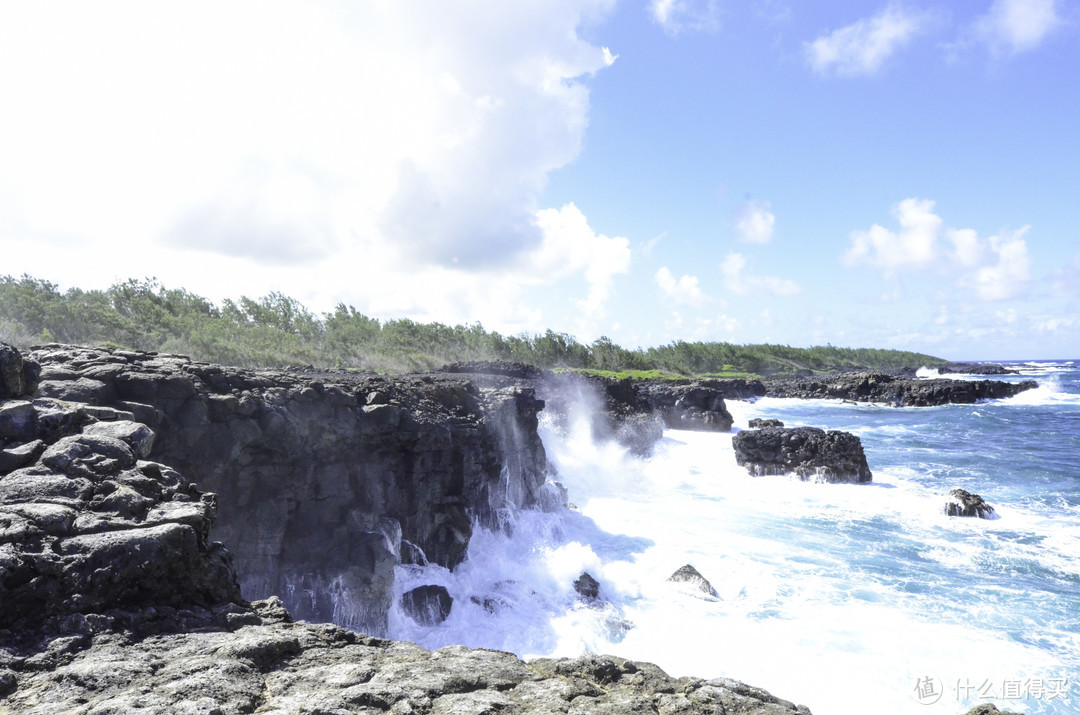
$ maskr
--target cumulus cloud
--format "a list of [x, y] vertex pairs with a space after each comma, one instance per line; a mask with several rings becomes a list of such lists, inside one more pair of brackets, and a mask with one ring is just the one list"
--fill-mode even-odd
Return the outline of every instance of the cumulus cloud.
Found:
[[910, 198], [902, 201], [893, 208], [893, 214], [901, 226], [900, 231], [894, 232], [875, 223], [868, 231], [858, 231], [851, 233], [852, 244], [845, 256], [845, 263], [852, 265], [865, 262], [888, 271], [928, 267], [934, 263], [938, 254], [938, 238], [942, 225], [940, 217], [933, 213], [934, 201]]
[[1016, 54], [1032, 50], [1041, 44], [1063, 21], [1058, 12], [1058, 0], [995, 0], [988, 11], [976, 20], [973, 27], [974, 37], [988, 45], [993, 52]]
[[[587, 260], [521, 271], [522, 262], [544, 255], [551, 233], [537, 200], [549, 173], [577, 157], [589, 118], [587, 79], [616, 60], [613, 52], [578, 38], [578, 26], [611, 10], [613, 0], [523, 0], [519, 2], [364, 3], [284, 0], [168, 3], [110, 0], [94, 3], [60, 0], [47, 6], [30, 3], [0, 4], [0, 93], [5, 101], [0, 130], [0, 240], [37, 247], [6, 267], [77, 285], [148, 275], [216, 297], [281, 289], [303, 300], [356, 301], [362, 310], [398, 309], [443, 290], [433, 307], [470, 319], [502, 313], [516, 326], [536, 316], [507, 309], [476, 283], [512, 290], [504, 275], [525, 286], [567, 278], [567, 264], [587, 290], [582, 309], [601, 312], [614, 271]], [[628, 253], [598, 241], [616, 268]], [[47, 248], [62, 243], [79, 249], [59, 256]]]
[[738, 213], [736, 227], [740, 237], [744, 241], [749, 243], [764, 244], [770, 242], [773, 236], [775, 224], [775, 217], [771, 210], [770, 202], [753, 200], [748, 202], [741, 207]]
[[654, 276], [654, 281], [665, 296], [676, 303], [696, 307], [701, 307], [710, 301], [709, 297], [704, 294], [699, 285], [698, 277], [690, 275], [684, 275], [677, 279], [667, 267], [661, 267]]
[[881, 269], [886, 276], [893, 276], [903, 272], [960, 272], [958, 284], [972, 289], [980, 299], [987, 301], [1005, 300], [1025, 293], [1030, 279], [1030, 265], [1025, 238], [1030, 228], [1026, 226], [1016, 231], [981, 239], [973, 229], [954, 229], [946, 227], [943, 220], [935, 212], [935, 201], [908, 197], [893, 207], [893, 214], [900, 226], [898, 232], [875, 224], [867, 231], [852, 231], [850, 246], [843, 258], [847, 266], [867, 265]]
[[720, 267], [727, 289], [735, 294], [762, 293], [780, 296], [788, 296], [800, 292], [801, 287], [792, 280], [769, 276], [759, 276], [746, 273], [747, 260], [741, 253], [730, 253], [725, 258]]
[[537, 223], [544, 236], [542, 244], [519, 264], [518, 270], [524, 273], [533, 272], [547, 282], [582, 272], [588, 284], [588, 296], [577, 303], [584, 317], [583, 330], [588, 333], [593, 321], [607, 315], [606, 304], [612, 293], [615, 275], [628, 272], [631, 261], [631, 253], [628, 239], [624, 237], [611, 238], [594, 232], [579, 209], [572, 202], [559, 210], [547, 209], [538, 212]]
[[654, 22], [660, 25], [668, 35], [675, 35], [685, 30], [703, 30], [708, 31], [715, 30], [718, 26], [718, 11], [716, 0], [651, 0], [649, 7], [649, 12]]
[[835, 30], [803, 45], [812, 68], [820, 74], [833, 74], [841, 76], [871, 75], [877, 72], [887, 59], [925, 29], [926, 16], [903, 9], [898, 6], [890, 5], [876, 15]]
[[986, 301], [997, 301], [1016, 297], [1024, 292], [1030, 279], [1030, 264], [1025, 237], [1030, 227], [1025, 227], [1006, 236], [991, 236], [988, 242], [989, 254], [997, 259], [994, 263], [977, 268], [973, 273], [965, 278], [961, 283], [973, 287], [980, 298]]

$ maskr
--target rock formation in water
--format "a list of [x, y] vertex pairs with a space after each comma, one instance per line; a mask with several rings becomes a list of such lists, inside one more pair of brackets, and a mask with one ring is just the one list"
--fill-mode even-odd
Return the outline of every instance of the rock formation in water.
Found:
[[[125, 411], [53, 398], [24, 399], [33, 382], [17, 371], [0, 371], [0, 446], [11, 461], [0, 473], [0, 710], [32, 714], [121, 712], [150, 714], [268, 712], [311, 713], [647, 712], [780, 714], [810, 712], [761, 690], [729, 679], [671, 678], [653, 665], [597, 655], [523, 663], [512, 654], [454, 646], [431, 652], [416, 645], [373, 638], [332, 625], [296, 623], [277, 598], [248, 604], [241, 596], [229, 551], [209, 538], [218, 500], [199, 489], [172, 467], [150, 460], [162, 438]], [[412, 600], [449, 611], [441, 593], [428, 589]], [[128, 401], [131, 409], [150, 410], [152, 404]], [[0, 344], [0, 357], [15, 352]], [[168, 424], [164, 409], [157, 422]]]
[[947, 516], [974, 517], [986, 519], [997, 519], [998, 517], [993, 507], [984, 500], [980, 495], [971, 493], [959, 488], [949, 490], [943, 510]]
[[424, 375], [390, 379], [370, 374], [263, 371], [256, 372], [201, 363], [177, 356], [53, 345], [37, 349], [31, 355], [42, 367], [37, 396], [85, 403], [121, 418], [141, 421], [157, 432], [150, 458], [172, 466], [218, 496], [220, 515], [214, 537], [230, 545], [244, 594], [257, 599], [279, 594], [295, 617], [335, 623], [382, 635], [392, 598], [393, 568], [399, 563], [425, 561], [452, 568], [463, 560], [475, 520], [495, 528], [507, 510], [558, 506], [559, 492], [545, 481], [548, 463], [537, 430], [537, 412], [544, 406], [529, 387], [482, 388], [456, 375]]
[[690, 564], [686, 564], [675, 571], [667, 580], [676, 583], [684, 584], [708, 596], [715, 598], [719, 598], [719, 594], [708, 580], [704, 578], [696, 568]]
[[938, 374], [959, 374], [982, 375], [1017, 375], [1021, 373], [1018, 370], [1012, 369], [999, 364], [989, 363], [951, 363], [937, 368]]
[[836, 430], [827, 431], [811, 427], [784, 428], [779, 426], [739, 431], [732, 439], [737, 464], [744, 466], [755, 476], [784, 474], [795, 474], [800, 480], [834, 483], [867, 483], [873, 480], [859, 437], [850, 433]]
[[900, 407], [931, 406], [956, 403], [968, 404], [987, 399], [999, 399], [1010, 397], [1038, 386], [1035, 381], [1009, 382], [986, 380], [957, 380], [941, 379], [917, 380], [898, 378], [884, 373], [860, 372], [817, 377], [769, 378], [763, 381], [766, 394], [771, 397], [791, 397], [809, 399], [840, 399], [862, 402], [884, 403]]

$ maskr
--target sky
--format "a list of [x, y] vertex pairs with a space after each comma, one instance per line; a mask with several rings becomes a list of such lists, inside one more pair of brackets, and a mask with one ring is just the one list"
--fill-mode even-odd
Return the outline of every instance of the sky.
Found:
[[564, 331], [587, 343], [603, 335], [630, 349], [686, 340], [895, 348], [955, 359], [1080, 358], [1080, 4], [1063, 0], [973, 0], [863, 3], [768, 0], [304, 0], [69, 1], [0, 0], [0, 275], [30, 275], [65, 288], [102, 288], [130, 278], [151, 278], [219, 301], [280, 291], [320, 314], [343, 302], [372, 317], [482, 325], [506, 334]]

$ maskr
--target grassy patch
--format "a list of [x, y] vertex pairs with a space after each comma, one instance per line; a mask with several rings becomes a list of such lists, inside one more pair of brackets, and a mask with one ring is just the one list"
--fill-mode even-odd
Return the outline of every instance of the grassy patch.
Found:
[[739, 378], [749, 380], [759, 380], [763, 378], [758, 374], [750, 372], [742, 372], [734, 370], [730, 371], [726, 370], [721, 372], [708, 373], [697, 376], [700, 378], [708, 378], [731, 379]]
[[671, 380], [686, 379], [687, 376], [655, 369], [649, 370], [632, 370], [616, 371], [593, 369], [565, 368], [556, 368], [554, 372], [583, 374], [607, 378], [620, 379], [661, 380]]

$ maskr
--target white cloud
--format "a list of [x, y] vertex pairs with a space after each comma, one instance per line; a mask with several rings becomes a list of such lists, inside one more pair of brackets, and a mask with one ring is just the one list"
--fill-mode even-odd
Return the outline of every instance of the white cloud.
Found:
[[737, 294], [746, 294], [752, 292], [783, 296], [793, 295], [801, 291], [800, 286], [793, 281], [776, 277], [748, 275], [744, 271], [748, 262], [741, 253], [730, 253], [725, 258], [720, 267], [728, 290]]
[[995, 52], [1020, 53], [1032, 50], [1042, 43], [1044, 39], [1062, 24], [1062, 19], [1058, 13], [1058, 0], [995, 0], [987, 13], [978, 18], [974, 25], [974, 36], [985, 43]]
[[[973, 229], [954, 229], [945, 227], [943, 220], [934, 212], [935, 204], [931, 200], [908, 198], [898, 203], [892, 211], [900, 226], [899, 232], [875, 224], [868, 231], [854, 231], [851, 235], [851, 245], [843, 257], [847, 266], [868, 265], [879, 268], [888, 276], [903, 272], [960, 272], [958, 285], [973, 289], [978, 297], [985, 301], [1003, 300], [1023, 295], [1030, 281], [1030, 265], [1025, 238], [1030, 228], [1026, 226], [1011, 233], [981, 239]], [[944, 236], [951, 245], [951, 250], [945, 247]]]
[[852, 244], [845, 256], [845, 261], [849, 266], [865, 262], [889, 271], [928, 267], [936, 261], [938, 252], [937, 243], [942, 224], [941, 219], [933, 213], [934, 201], [910, 198], [902, 201], [893, 208], [893, 214], [902, 227], [898, 233], [875, 224], [867, 231], [852, 232]]
[[583, 333], [592, 332], [595, 321], [607, 314], [606, 305], [613, 291], [614, 275], [628, 272], [631, 261], [629, 242], [625, 237], [610, 238], [595, 233], [580, 210], [573, 203], [563, 206], [561, 210], [547, 209], [538, 212], [538, 225], [544, 236], [542, 244], [531, 254], [524, 256], [518, 267], [524, 282], [531, 273], [535, 282], [549, 282], [582, 272], [588, 285], [588, 296], [578, 302], [578, 306], [584, 317], [579, 327]]
[[803, 44], [812, 68], [820, 74], [833, 74], [844, 76], [871, 75], [878, 71], [886, 60], [923, 30], [926, 23], [925, 16], [907, 11], [891, 4], [874, 17], [863, 19]]
[[719, 12], [715, 0], [650, 0], [649, 11], [653, 21], [660, 25], [668, 35], [675, 35], [687, 29], [698, 31], [712, 31], [718, 27]]
[[[572, 279], [585, 285], [582, 310], [599, 315], [612, 289], [611, 278], [629, 258], [619, 241], [592, 234], [588, 257], [523, 270], [529, 260], [546, 260], [551, 231], [536, 201], [549, 173], [577, 157], [588, 119], [589, 95], [583, 80], [614, 62], [615, 54], [579, 39], [577, 26], [610, 10], [613, 0], [524, 0], [520, 2], [361, 3], [287, 0], [163, 3], [117, 0], [49, 3], [0, 3], [0, 157], [0, 251], [17, 257], [2, 268], [83, 287], [100, 287], [114, 280], [152, 275], [217, 299], [280, 289], [310, 304], [330, 306], [342, 299], [369, 313], [477, 320], [516, 327], [536, 321], [537, 313], [513, 307], [522, 287]], [[565, 218], [567, 232], [588, 225]]]
[[981, 299], [987, 301], [997, 301], [1016, 297], [1024, 292], [1030, 279], [1030, 265], [1025, 238], [1030, 227], [1025, 227], [1007, 236], [992, 236], [989, 240], [989, 253], [996, 258], [996, 262], [979, 268], [964, 280], [963, 284], [972, 286]]
[[684, 275], [676, 279], [667, 267], [661, 267], [654, 276], [654, 280], [665, 296], [677, 303], [694, 307], [701, 307], [710, 301], [709, 297], [703, 293], [699, 285], [699, 280], [696, 276]]
[[741, 239], [749, 243], [764, 244], [770, 242], [773, 236], [775, 224], [775, 217], [771, 210], [770, 202], [753, 200], [748, 202], [740, 208], [738, 215], [736, 226]]
[[738, 320], [725, 314], [719, 314], [716, 319], [715, 323], [718, 329], [728, 333], [733, 333], [738, 329], [740, 324]]

